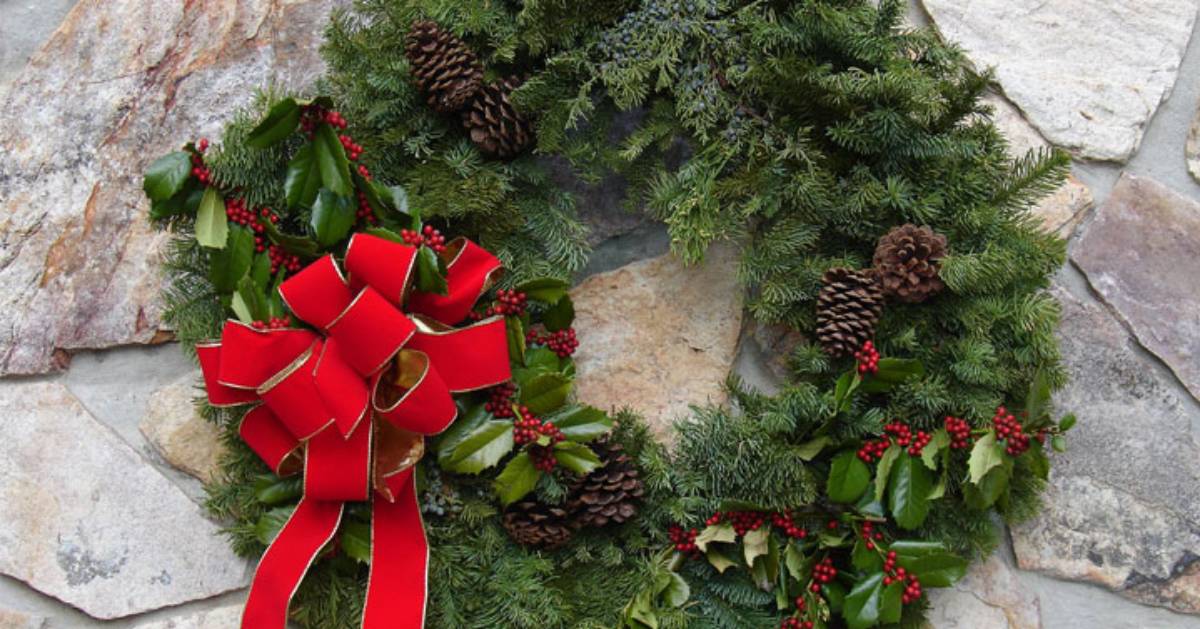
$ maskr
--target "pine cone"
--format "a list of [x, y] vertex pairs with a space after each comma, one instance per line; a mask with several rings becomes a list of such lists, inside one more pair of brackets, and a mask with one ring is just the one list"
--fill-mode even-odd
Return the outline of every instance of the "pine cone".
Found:
[[407, 38], [405, 52], [418, 87], [425, 93], [429, 107], [441, 113], [453, 112], [462, 108], [481, 87], [483, 74], [481, 64], [476, 55], [461, 39], [443, 30], [434, 22], [423, 20], [412, 23]]
[[576, 528], [593, 527], [602, 527], [610, 523], [623, 523], [637, 514], [637, 501], [644, 495], [644, 487], [636, 467], [620, 445], [606, 437], [590, 446], [603, 463], [575, 484], [568, 498], [566, 507], [573, 515]]
[[478, 91], [462, 113], [463, 124], [474, 144], [486, 155], [503, 159], [511, 159], [533, 143], [534, 135], [530, 121], [513, 107], [510, 99], [511, 93], [523, 83], [522, 79], [512, 76], [486, 85]]
[[908, 303], [920, 303], [945, 287], [939, 276], [939, 260], [946, 254], [947, 244], [945, 236], [938, 234], [928, 227], [918, 227], [909, 223], [892, 229], [879, 240], [873, 260], [883, 292], [897, 301]]
[[834, 357], [850, 356], [861, 347], [863, 343], [873, 337], [875, 328], [882, 311], [884, 298], [872, 272], [840, 268], [831, 268], [822, 277], [823, 285], [818, 295], [816, 335], [824, 351]]
[[539, 501], [530, 499], [519, 502], [509, 507], [503, 514], [502, 522], [512, 539], [522, 545], [535, 548], [552, 549], [560, 546], [570, 540], [573, 534], [568, 511], [561, 507], [548, 505]]

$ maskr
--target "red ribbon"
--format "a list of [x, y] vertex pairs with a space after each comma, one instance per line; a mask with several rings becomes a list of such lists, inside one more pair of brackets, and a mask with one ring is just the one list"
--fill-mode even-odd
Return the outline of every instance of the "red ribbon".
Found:
[[371, 566], [362, 625], [363, 629], [423, 628], [427, 592], [428, 548], [418, 506], [413, 469], [423, 452], [423, 436], [440, 433], [452, 423], [458, 411], [450, 394], [493, 386], [511, 378], [503, 318], [496, 317], [460, 329], [449, 326], [464, 320], [501, 265], [493, 255], [463, 238], [446, 247], [448, 296], [408, 292], [417, 249], [377, 237], [357, 233], [351, 240], [344, 259], [348, 280], [330, 255], [320, 259], [280, 285], [280, 293], [293, 313], [317, 329], [262, 330], [227, 320], [220, 343], [198, 345], [197, 351], [211, 404], [221, 406], [256, 404], [244, 417], [238, 431], [247, 444], [279, 475], [304, 472], [304, 497], [259, 563], [242, 619], [242, 629], [286, 629], [289, 602], [317, 554], [336, 534], [345, 502], [373, 500]]

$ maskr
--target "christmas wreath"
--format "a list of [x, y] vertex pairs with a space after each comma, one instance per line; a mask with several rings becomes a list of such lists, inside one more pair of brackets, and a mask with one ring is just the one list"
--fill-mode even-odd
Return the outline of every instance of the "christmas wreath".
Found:
[[[228, 453], [207, 502], [240, 554], [261, 557], [242, 626], [283, 629], [289, 617], [306, 627], [824, 627], [919, 626], [931, 587], [948, 587], [996, 543], [997, 520], [1018, 521], [1035, 513], [1050, 464], [1074, 418], [1051, 419], [1050, 392], [1064, 381], [1053, 334], [1059, 309], [1044, 289], [1064, 258], [1063, 242], [1042, 231], [1027, 209], [1064, 177], [1069, 160], [1054, 152], [1012, 158], [979, 99], [989, 82], [931, 32], [904, 28], [898, 0], [601, 0], [584, 4], [545, 0], [360, 0], [331, 19], [318, 98], [267, 91], [228, 125], [219, 144], [200, 140], [155, 161], [144, 179], [153, 221], [176, 234], [167, 257], [167, 320], [201, 365], [206, 387], [202, 411], [225, 430]], [[567, 165], [586, 182], [617, 173], [627, 182], [628, 201], [667, 223], [675, 254], [692, 263], [717, 239], [743, 244], [739, 273], [758, 321], [789, 326], [807, 339], [788, 351], [792, 380], [772, 396], [730, 382], [730, 408], [697, 408], [667, 449], [630, 410], [596, 409], [572, 402], [576, 347], [569, 280], [587, 258], [586, 230], [575, 217], [575, 198], [550, 171]]]

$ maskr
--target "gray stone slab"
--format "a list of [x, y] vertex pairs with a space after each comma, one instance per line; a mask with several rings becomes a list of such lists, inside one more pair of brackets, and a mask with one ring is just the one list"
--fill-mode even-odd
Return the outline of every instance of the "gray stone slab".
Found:
[[37, 590], [73, 606], [96, 618], [116, 618], [209, 597], [247, 585], [248, 565], [233, 554], [216, 526], [192, 501], [107, 428], [95, 420], [60, 383], [4, 381], [0, 383], [0, 422], [5, 437], [0, 442], [0, 572], [20, 580]]

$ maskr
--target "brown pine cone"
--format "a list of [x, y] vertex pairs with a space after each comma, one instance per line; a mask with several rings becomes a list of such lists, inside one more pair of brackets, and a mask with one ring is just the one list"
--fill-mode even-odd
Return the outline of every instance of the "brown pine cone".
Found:
[[485, 85], [475, 94], [462, 113], [462, 120], [472, 142], [486, 155], [502, 159], [510, 159], [523, 151], [533, 143], [534, 134], [531, 122], [511, 104], [511, 93], [522, 84], [523, 80], [514, 76], [510, 77]]
[[871, 271], [858, 271], [846, 268], [831, 268], [822, 277], [822, 287], [818, 295], [816, 336], [824, 351], [834, 357], [850, 356], [874, 336], [875, 327], [882, 312], [884, 299]]
[[519, 544], [533, 548], [550, 549], [557, 548], [571, 539], [573, 535], [568, 511], [561, 507], [548, 505], [536, 500], [530, 499], [518, 502], [507, 509], [502, 516], [502, 523], [511, 538]]
[[639, 476], [639, 471], [619, 443], [613, 442], [607, 436], [590, 446], [601, 460], [602, 464], [575, 484], [569, 495], [566, 506], [573, 516], [576, 528], [602, 527], [610, 523], [623, 523], [637, 515], [637, 503], [644, 493], [644, 486]]
[[892, 229], [879, 240], [873, 260], [881, 287], [885, 295], [897, 301], [907, 303], [920, 303], [945, 288], [939, 276], [939, 260], [946, 255], [947, 239], [929, 228], [906, 224]]
[[481, 64], [476, 55], [461, 39], [443, 30], [434, 21], [420, 20], [411, 25], [406, 42], [405, 53], [418, 87], [425, 93], [428, 105], [436, 111], [443, 113], [453, 112], [462, 108], [481, 87], [483, 74]]

